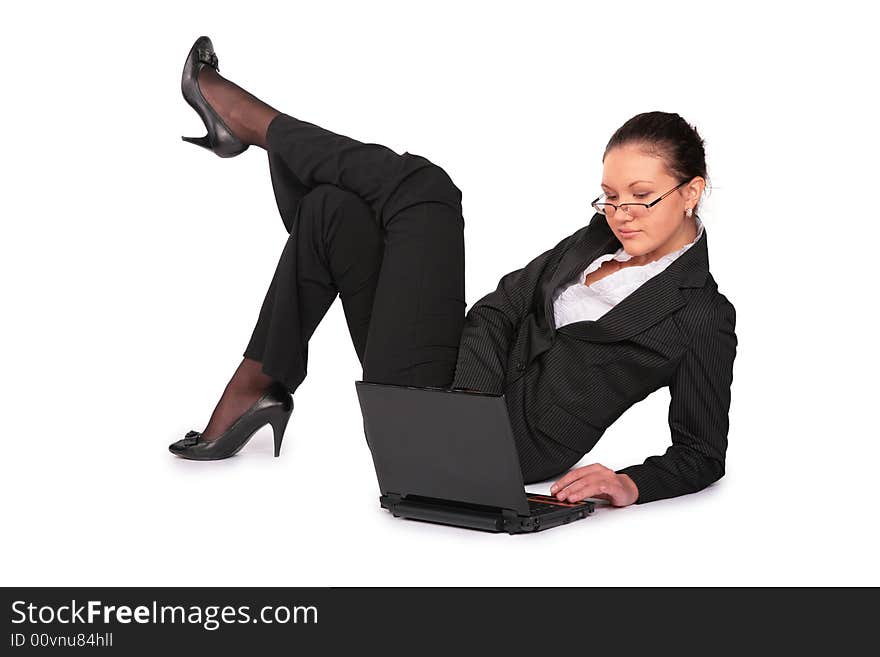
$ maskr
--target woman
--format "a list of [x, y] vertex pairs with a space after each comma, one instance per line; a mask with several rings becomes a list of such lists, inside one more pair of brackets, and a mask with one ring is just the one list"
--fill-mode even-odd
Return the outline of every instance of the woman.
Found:
[[723, 476], [735, 345], [735, 311], [709, 274], [705, 230], [696, 213], [707, 175], [701, 138], [679, 115], [654, 112], [636, 116], [615, 132], [604, 153], [603, 194], [595, 200], [593, 221], [523, 267], [503, 277], [495, 291], [482, 298], [464, 315], [464, 250], [461, 193], [442, 169], [417, 154], [398, 155], [384, 146], [359, 142], [281, 113], [219, 75], [217, 57], [209, 38], [199, 37], [187, 57], [182, 82], [183, 95], [209, 128], [205, 138], [184, 138], [228, 158], [256, 145], [267, 150], [278, 209], [290, 234], [242, 360], [203, 431], [191, 431], [169, 449], [185, 458], [212, 459], [233, 455], [261, 425], [273, 424], [277, 454], [293, 405], [290, 395], [305, 377], [308, 339], [338, 293], [365, 380], [406, 385], [452, 387], [505, 394], [526, 484], [566, 471], [593, 447], [609, 425], [632, 404], [667, 384], [672, 395], [669, 418], [673, 444], [665, 454], [616, 472], [597, 463], [571, 470], [550, 489], [561, 500], [604, 498], [619, 507], [698, 491]]

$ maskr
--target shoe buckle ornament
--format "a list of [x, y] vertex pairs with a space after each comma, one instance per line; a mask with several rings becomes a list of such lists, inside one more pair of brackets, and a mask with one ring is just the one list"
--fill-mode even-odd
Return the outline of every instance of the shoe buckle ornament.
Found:
[[201, 435], [201, 433], [194, 430], [191, 430], [186, 433], [182, 444], [186, 447], [192, 446], [198, 443]]
[[198, 48], [198, 60], [209, 65], [219, 72], [219, 61], [215, 52], [207, 48]]

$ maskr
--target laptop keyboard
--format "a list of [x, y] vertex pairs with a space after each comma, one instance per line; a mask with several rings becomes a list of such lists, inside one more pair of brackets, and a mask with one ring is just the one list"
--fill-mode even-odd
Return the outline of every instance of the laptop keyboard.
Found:
[[573, 502], [564, 502], [554, 497], [545, 495], [531, 493], [527, 494], [527, 498], [529, 506], [530, 516], [540, 515], [560, 510], [566, 508], [574, 508], [584, 506], [584, 503]]
[[529, 514], [532, 516], [540, 515], [556, 511], [557, 511], [561, 508], [555, 505], [539, 502], [529, 500]]

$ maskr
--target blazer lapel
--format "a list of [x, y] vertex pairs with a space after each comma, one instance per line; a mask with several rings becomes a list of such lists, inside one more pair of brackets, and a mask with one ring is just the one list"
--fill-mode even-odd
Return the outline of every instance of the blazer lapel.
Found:
[[596, 212], [582, 239], [574, 244], [564, 252], [553, 272], [542, 284], [541, 293], [544, 300], [544, 312], [547, 324], [551, 331], [555, 331], [555, 326], [553, 308], [553, 294], [557, 287], [575, 276], [578, 272], [583, 270], [596, 258], [603, 254], [616, 252], [622, 245], [608, 226], [602, 214]]
[[587, 320], [575, 322], [556, 329], [553, 320], [552, 294], [558, 285], [569, 280], [601, 254], [614, 252], [622, 245], [602, 220], [603, 231], [596, 230], [596, 235], [571, 248], [562, 258], [559, 266], [544, 289], [548, 322], [551, 329], [578, 338], [591, 341], [606, 342], [624, 340], [645, 330], [688, 302], [680, 288], [704, 286], [709, 269], [706, 226], [698, 240], [663, 271], [652, 277], [597, 320]]

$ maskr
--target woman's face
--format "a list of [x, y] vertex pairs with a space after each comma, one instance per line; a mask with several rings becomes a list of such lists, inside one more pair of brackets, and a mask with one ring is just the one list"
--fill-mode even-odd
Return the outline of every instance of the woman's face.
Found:
[[[703, 178], [696, 177], [686, 185], [673, 192], [651, 208], [648, 214], [641, 218], [632, 217], [623, 209], [606, 216], [606, 221], [629, 255], [634, 257], [643, 256], [653, 259], [674, 251], [696, 238], [696, 223], [693, 217], [686, 217], [685, 209], [695, 207], [705, 183]], [[647, 154], [636, 146], [626, 145], [611, 149], [606, 155], [604, 161], [602, 188], [608, 202], [618, 204], [630, 202], [649, 203], [677, 185], [679, 181], [672, 177], [661, 159]]]

